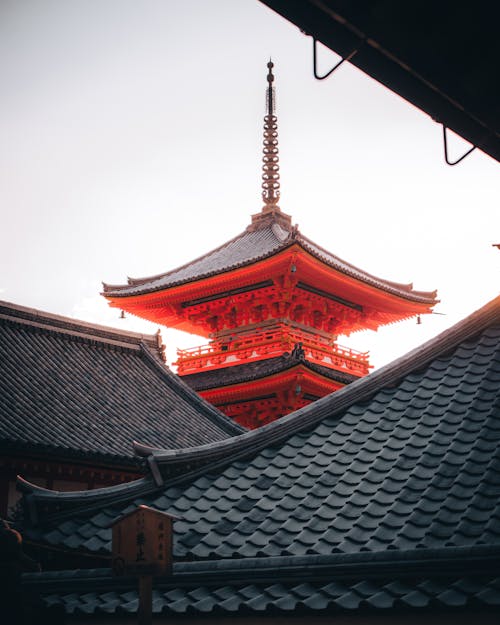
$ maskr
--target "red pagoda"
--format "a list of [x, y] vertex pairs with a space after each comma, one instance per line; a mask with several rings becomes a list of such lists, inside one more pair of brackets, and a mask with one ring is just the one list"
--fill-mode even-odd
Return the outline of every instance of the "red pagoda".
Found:
[[342, 260], [305, 237], [278, 206], [280, 192], [277, 124], [272, 66], [269, 61], [263, 148], [263, 207], [244, 232], [212, 251], [174, 270], [147, 278], [129, 279], [126, 285], [104, 285], [104, 295], [112, 306], [163, 325], [207, 337], [211, 340], [206, 346], [178, 351], [178, 373], [184, 381], [228, 416], [248, 428], [258, 427], [287, 414], [367, 374], [370, 367], [367, 354], [341, 347], [336, 337], [429, 313], [437, 301], [435, 292], [414, 291], [411, 286], [380, 279]]

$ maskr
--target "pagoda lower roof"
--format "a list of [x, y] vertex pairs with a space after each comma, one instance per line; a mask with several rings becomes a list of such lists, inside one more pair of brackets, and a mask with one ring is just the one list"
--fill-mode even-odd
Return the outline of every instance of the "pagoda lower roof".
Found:
[[302, 356], [296, 356], [292, 353], [289, 354], [249, 363], [204, 371], [198, 373], [183, 375], [182, 380], [195, 391], [199, 392], [248, 382], [252, 382], [287, 371], [297, 366], [301, 366], [333, 381], [343, 384], [348, 384], [360, 378], [354, 375], [309, 362]]
[[285, 215], [280, 212], [277, 219], [254, 219], [251, 225], [243, 232], [226, 243], [190, 262], [168, 272], [140, 279], [128, 278], [128, 283], [124, 285], [112, 285], [103, 283], [103, 295], [110, 299], [143, 295], [169, 289], [245, 267], [273, 256], [295, 245], [301, 248], [312, 256], [332, 269], [363, 283], [410, 301], [431, 306], [437, 303], [436, 292], [416, 291], [411, 283], [403, 284], [382, 279], [364, 271], [334, 255], [301, 234], [297, 227], [288, 226], [287, 221], [278, 218]]

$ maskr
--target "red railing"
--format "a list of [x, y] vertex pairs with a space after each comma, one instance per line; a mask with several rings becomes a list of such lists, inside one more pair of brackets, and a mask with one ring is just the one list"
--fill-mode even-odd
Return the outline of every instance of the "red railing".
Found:
[[235, 335], [232, 340], [216, 340], [207, 345], [186, 349], [177, 349], [178, 358], [175, 364], [180, 375], [228, 366], [232, 364], [236, 365], [282, 355], [286, 352], [291, 352], [296, 344], [300, 343], [307, 360], [338, 370], [348, 372], [358, 376], [366, 375], [369, 370], [368, 352], [362, 352], [341, 346], [333, 342], [329, 343], [319, 337], [295, 328], [282, 328], [245, 335]]

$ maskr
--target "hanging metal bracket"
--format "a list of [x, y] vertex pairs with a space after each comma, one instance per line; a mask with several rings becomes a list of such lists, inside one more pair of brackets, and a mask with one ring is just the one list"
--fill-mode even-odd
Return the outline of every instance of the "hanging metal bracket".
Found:
[[459, 163], [467, 157], [471, 153], [478, 147], [473, 145], [468, 151], [466, 151], [463, 155], [453, 162], [449, 160], [448, 150], [447, 131], [447, 127], [442, 123], [443, 138], [444, 150], [444, 155], [445, 161], [449, 166], [453, 166]]
[[313, 36], [313, 69], [314, 77], [318, 80], [323, 80], [328, 77], [346, 61], [349, 61], [358, 51], [358, 49], [353, 50], [349, 55], [343, 58], [326, 73], [323, 75], [318, 75], [317, 60], [317, 41]]

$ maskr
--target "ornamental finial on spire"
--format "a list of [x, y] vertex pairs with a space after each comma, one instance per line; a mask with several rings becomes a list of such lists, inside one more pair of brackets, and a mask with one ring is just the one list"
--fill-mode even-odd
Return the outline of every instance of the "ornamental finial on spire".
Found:
[[266, 93], [266, 102], [267, 106], [266, 109], [267, 115], [274, 115], [275, 111], [275, 96], [273, 84], [274, 80], [274, 76], [272, 72], [274, 65], [271, 60], [267, 63], [268, 71], [267, 77], [268, 87]]
[[275, 89], [273, 85], [274, 77], [272, 70], [274, 63], [270, 60], [267, 65], [268, 69], [267, 79], [268, 85], [266, 92], [266, 115], [264, 119], [263, 155], [262, 194], [264, 202], [263, 212], [269, 211], [273, 209], [279, 210], [278, 202], [280, 195], [279, 168], [278, 134], [277, 129], [277, 118], [275, 114]]

